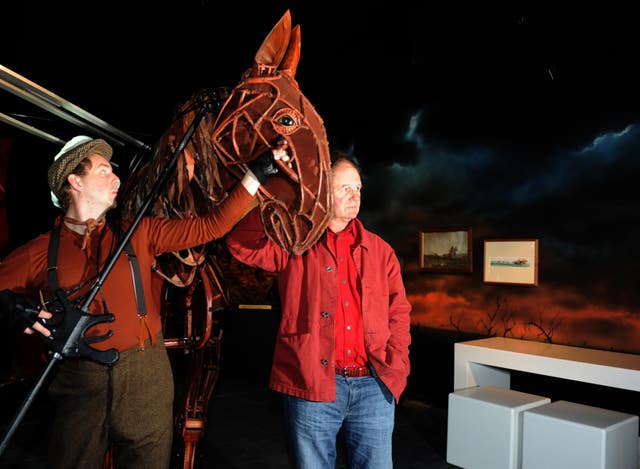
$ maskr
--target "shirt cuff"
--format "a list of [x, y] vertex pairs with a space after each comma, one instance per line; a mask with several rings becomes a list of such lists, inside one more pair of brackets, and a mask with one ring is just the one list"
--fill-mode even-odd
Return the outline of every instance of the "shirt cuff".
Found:
[[256, 177], [251, 170], [247, 170], [241, 182], [245, 188], [251, 195], [255, 195], [260, 187], [260, 183]]

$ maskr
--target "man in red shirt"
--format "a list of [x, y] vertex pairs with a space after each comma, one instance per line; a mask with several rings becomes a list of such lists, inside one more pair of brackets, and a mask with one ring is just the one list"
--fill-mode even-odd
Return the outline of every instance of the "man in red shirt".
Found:
[[[93, 348], [102, 351], [114, 348], [120, 353], [116, 364], [105, 364], [82, 358], [69, 358], [62, 361], [48, 390], [56, 411], [47, 467], [73, 469], [102, 468], [107, 448], [113, 443], [115, 468], [157, 469], [169, 467], [173, 425], [173, 377], [161, 334], [162, 328], [159, 299], [152, 295], [152, 267], [155, 256], [207, 243], [226, 234], [252, 204], [260, 184], [277, 171], [273, 159], [289, 160], [283, 149], [265, 152], [249, 164], [250, 169], [225, 200], [205, 217], [176, 220], [147, 217], [142, 219], [129, 240], [139, 266], [141, 293], [132, 279], [133, 266], [123, 250], [88, 309], [91, 314], [111, 313], [116, 320], [89, 328], [85, 335], [90, 338], [107, 334], [107, 338], [91, 344]], [[115, 206], [120, 183], [111, 166], [112, 147], [104, 140], [79, 135], [68, 142], [56, 156], [47, 174], [53, 202], [65, 213], [56, 222], [53, 230], [34, 239], [9, 254], [0, 265], [0, 311], [27, 333], [38, 332], [49, 338], [52, 332], [44, 325], [53, 316], [48, 310], [39, 311], [35, 299], [41, 295], [52, 299], [55, 282], [68, 295], [69, 301], [82, 300], [118, 244], [118, 236], [105, 221], [106, 213]], [[146, 311], [140, 311], [139, 297], [143, 297]], [[47, 257], [53, 253], [56, 262]]]
[[257, 211], [253, 211], [225, 238], [231, 253], [242, 262], [277, 274], [282, 313], [274, 354], [270, 383], [272, 389], [284, 394], [285, 417], [296, 464], [302, 469], [335, 468], [336, 440], [339, 430], [344, 432], [350, 466], [354, 468], [388, 469], [392, 467], [392, 439], [395, 405], [405, 387], [409, 372], [410, 316], [411, 307], [406, 297], [399, 262], [392, 248], [378, 236], [365, 229], [357, 217], [360, 207], [361, 179], [357, 164], [346, 155], [337, 155], [332, 165], [333, 206], [331, 219], [325, 234], [315, 245], [302, 255], [289, 254], [268, 238], [263, 229]]

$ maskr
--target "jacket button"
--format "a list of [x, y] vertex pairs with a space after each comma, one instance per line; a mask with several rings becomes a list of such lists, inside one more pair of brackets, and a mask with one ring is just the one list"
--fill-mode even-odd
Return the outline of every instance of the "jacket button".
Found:
[[321, 314], [322, 317], [324, 318], [328, 318], [330, 317], [330, 313], [325, 311], [324, 310]]
[[323, 359], [319, 362], [321, 362], [321, 364], [325, 366], [328, 365], [329, 361], [325, 359]]
[[332, 272], [333, 270], [332, 266], [326, 266], [326, 271], [328, 272]]

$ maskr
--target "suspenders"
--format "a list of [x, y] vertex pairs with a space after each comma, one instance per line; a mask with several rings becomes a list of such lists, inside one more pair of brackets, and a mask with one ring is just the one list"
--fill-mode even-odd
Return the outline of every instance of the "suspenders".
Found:
[[[131, 269], [134, 293], [138, 314], [143, 319], [147, 314], [147, 310], [141, 278], [140, 269], [138, 261], [131, 243], [127, 240], [124, 249], [129, 261]], [[49, 287], [53, 295], [58, 288], [57, 263], [60, 238], [60, 233], [62, 222], [54, 227], [51, 233], [48, 251], [48, 266], [47, 271]], [[108, 225], [116, 237], [116, 239], [120, 239], [124, 236], [119, 224], [114, 227], [110, 222]]]

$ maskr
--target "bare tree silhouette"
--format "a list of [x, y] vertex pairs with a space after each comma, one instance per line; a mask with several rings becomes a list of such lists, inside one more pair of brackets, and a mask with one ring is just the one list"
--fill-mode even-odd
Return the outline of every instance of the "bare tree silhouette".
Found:
[[[553, 335], [564, 320], [557, 314], [552, 318], [547, 320], [541, 311], [536, 318], [523, 323], [516, 320], [518, 310], [509, 304], [508, 298], [498, 295], [495, 301], [495, 309], [486, 313], [486, 317], [478, 320], [476, 324], [477, 329], [477, 333], [491, 337], [500, 335], [503, 337], [514, 337], [514, 330], [520, 329], [522, 331], [517, 338], [522, 339], [533, 336], [538, 340], [543, 339], [544, 342], [553, 343]], [[462, 322], [462, 318], [454, 316], [451, 312], [448, 319], [451, 327], [459, 333], [464, 333]], [[517, 328], [517, 324], [523, 324], [525, 328]]]
[[487, 312], [486, 320], [482, 319], [478, 320], [477, 324], [483, 329], [485, 334], [489, 337], [492, 337], [496, 335], [495, 329], [498, 315], [500, 308], [501, 301], [499, 296], [496, 301], [496, 307], [493, 312]]
[[449, 317], [449, 324], [454, 327], [454, 331], [455, 330], [459, 333], [463, 333], [461, 326], [461, 318], [454, 318], [452, 314], [450, 312]]
[[540, 313], [537, 320], [532, 320], [527, 322], [526, 325], [533, 328], [539, 330], [535, 337], [543, 337], [545, 342], [549, 343], [553, 343], [553, 335], [556, 330], [560, 325], [563, 320], [557, 313], [548, 323], [548, 325], [543, 324], [545, 323], [542, 313]]
[[478, 323], [489, 337], [498, 335], [500, 329], [502, 337], [507, 337], [512, 334], [512, 332], [516, 323], [514, 318], [515, 314], [514, 310], [509, 307], [507, 298], [499, 296], [496, 297], [495, 308], [493, 312], [488, 312], [486, 319], [480, 319]]
[[[499, 295], [496, 297], [495, 308], [491, 311], [487, 312], [486, 317], [478, 320], [476, 324], [477, 331], [465, 331], [462, 324], [462, 318], [449, 314], [449, 324], [457, 333], [473, 332], [491, 337], [500, 335], [503, 337], [514, 337], [514, 330], [521, 329], [518, 339], [525, 339], [533, 336], [536, 340], [549, 343], [553, 343], [553, 336], [564, 319], [557, 314], [551, 319], [545, 319], [543, 312], [539, 312], [537, 318], [524, 322], [517, 321], [518, 311], [509, 304], [508, 298]], [[517, 328], [517, 324], [523, 324], [525, 328]]]

